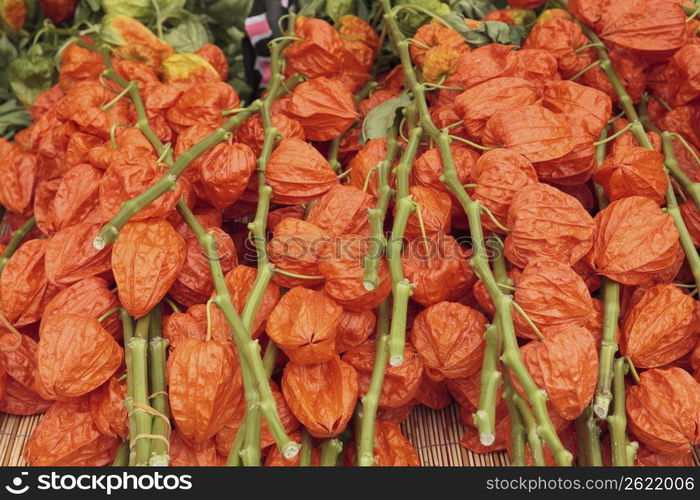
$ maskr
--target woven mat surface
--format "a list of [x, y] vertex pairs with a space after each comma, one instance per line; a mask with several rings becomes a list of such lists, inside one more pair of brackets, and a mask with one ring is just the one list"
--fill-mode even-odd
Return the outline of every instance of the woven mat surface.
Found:
[[[506, 453], [494, 453], [482, 455], [472, 453], [460, 446], [459, 441], [464, 429], [459, 422], [459, 413], [457, 407], [453, 406], [441, 411], [435, 411], [418, 406], [402, 425], [402, 430], [418, 451], [422, 465], [428, 466], [504, 466], [508, 464]], [[41, 419], [41, 415], [25, 417], [14, 416], [0, 413], [0, 466], [26, 466], [22, 456], [22, 452], [30, 435]]]

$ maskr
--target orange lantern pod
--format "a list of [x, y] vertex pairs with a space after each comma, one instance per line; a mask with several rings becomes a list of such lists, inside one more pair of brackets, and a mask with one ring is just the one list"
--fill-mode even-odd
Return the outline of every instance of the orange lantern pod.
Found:
[[519, 76], [513, 68], [514, 59], [512, 59], [513, 47], [501, 44], [493, 44], [486, 45], [461, 55], [457, 63], [457, 73], [462, 83], [463, 88], [468, 89], [473, 87], [492, 78], [514, 76]]
[[57, 223], [54, 216], [53, 209], [53, 202], [58, 188], [61, 182], [61, 178], [56, 178], [51, 180], [38, 183], [34, 193], [33, 211], [38, 230], [46, 236], [52, 236], [56, 231]]
[[590, 264], [598, 273], [623, 284], [636, 285], [650, 281], [658, 272], [667, 268], [676, 260], [679, 244], [679, 234], [670, 215], [663, 213], [657, 204], [647, 197], [632, 196], [615, 201], [595, 216], [597, 232], [594, 245], [587, 257]]
[[160, 39], [149, 29], [138, 21], [125, 15], [110, 15], [103, 19], [100, 33], [104, 40], [116, 46], [114, 53], [124, 59], [140, 61], [146, 64], [156, 71], [160, 71], [162, 62], [174, 52], [172, 46]]
[[[84, 161], [101, 170], [107, 170], [111, 164], [116, 163], [128, 162], [132, 160], [147, 159], [156, 164], [157, 158], [155, 150], [146, 137], [136, 127], [117, 127], [114, 131], [115, 148], [111, 140], [103, 141], [86, 152], [87, 157]], [[71, 140], [75, 137], [76, 136], [71, 136]]]
[[440, 302], [426, 308], [416, 316], [411, 334], [411, 341], [423, 362], [425, 374], [433, 380], [440, 381], [446, 378], [461, 378], [470, 376], [480, 369], [485, 347], [484, 337], [487, 321], [483, 314], [467, 306], [452, 302]]
[[596, 171], [594, 179], [596, 183], [600, 184], [603, 188], [607, 197], [612, 201], [631, 196], [644, 196], [654, 201], [659, 205], [664, 205], [668, 182], [663, 166], [663, 155], [659, 152], [650, 150], [641, 146], [629, 147], [620, 146], [615, 148]]
[[653, 70], [648, 78], [650, 86], [656, 95], [672, 106], [681, 106], [687, 104], [700, 95], [700, 89], [697, 83], [697, 79], [700, 75], [700, 66], [698, 66], [697, 59], [700, 55], [700, 45], [692, 43], [685, 45], [675, 52], [666, 65], [660, 65], [657, 71]]
[[[171, 296], [182, 305], [189, 306], [206, 302], [214, 290], [214, 284], [211, 277], [210, 262], [202, 247], [195, 236], [186, 240], [186, 259], [169, 291]], [[213, 234], [222, 271], [226, 273], [237, 265], [237, 255], [235, 246], [230, 236], [224, 231], [217, 227], [209, 227], [206, 232]]]
[[[449, 233], [451, 225], [451, 200], [449, 195], [443, 192], [428, 187], [417, 185], [409, 187], [409, 194], [416, 205], [416, 210], [409, 215], [405, 229], [405, 237], [409, 239], [417, 238], [423, 235], [422, 231], [425, 230], [425, 236], [431, 237], [439, 233]], [[421, 216], [423, 224], [421, 228], [421, 220]], [[420, 209], [420, 217], [418, 212]]]
[[337, 26], [338, 32], [342, 39], [358, 40], [364, 43], [374, 51], [379, 48], [380, 38], [369, 23], [356, 16], [347, 14], [342, 16], [338, 19]]
[[[67, 92], [74, 86], [84, 81], [97, 79], [101, 73], [105, 70], [105, 64], [103, 59], [99, 53], [93, 51], [79, 46], [74, 43], [70, 43], [62, 53], [58, 77], [58, 86], [63, 92]], [[83, 38], [87, 41], [93, 41], [89, 39]]]
[[4, 160], [4, 164], [0, 172], [0, 203], [8, 210], [20, 214], [31, 208], [32, 196], [39, 169], [40, 162], [38, 156], [23, 152], [13, 143], [0, 138], [0, 154]]
[[597, 140], [611, 115], [612, 104], [609, 96], [599, 90], [566, 80], [548, 82], [545, 86], [542, 105], [549, 110], [562, 116], [572, 125], [586, 133], [592, 139]]
[[[379, 408], [398, 408], [403, 406], [414, 398], [419, 388], [423, 373], [423, 366], [416, 349], [408, 342], [405, 347], [405, 356], [403, 364], [397, 367], [387, 366], [384, 380], [379, 401]], [[360, 398], [364, 396], [369, 387], [376, 351], [375, 339], [369, 339], [361, 344], [345, 352], [342, 359], [353, 367], [357, 373]]]
[[458, 95], [455, 101], [457, 111], [462, 119], [469, 134], [474, 137], [478, 138], [482, 136], [485, 125], [492, 116], [501, 110], [508, 110], [523, 105], [540, 103], [541, 97], [536, 87], [533, 83], [521, 78], [509, 77], [500, 77], [491, 79], [472, 87]]
[[339, 136], [349, 128], [358, 117], [350, 91], [339, 82], [325, 77], [319, 77], [305, 81], [294, 88], [286, 114], [300, 123], [303, 128], [307, 138], [316, 141], [327, 141]]
[[595, 60], [596, 56], [592, 48], [581, 51], [576, 50], [590, 43], [578, 23], [573, 22], [570, 18], [556, 17], [547, 20], [541, 21], [546, 14], [553, 11], [547, 8], [540, 16], [522, 46], [527, 49], [534, 48], [545, 50], [557, 60], [558, 68], [562, 78], [569, 79], [585, 68]]
[[502, 147], [523, 155], [531, 162], [540, 162], [560, 158], [573, 150], [576, 144], [571, 127], [564, 119], [540, 105], [525, 105], [497, 112], [487, 122], [482, 135], [482, 141], [485, 146]]
[[341, 314], [337, 329], [335, 342], [336, 346], [336, 352], [340, 354], [362, 343], [374, 333], [376, 324], [376, 315], [371, 311], [366, 311], [356, 312], [344, 309]]
[[175, 104], [165, 113], [171, 127], [178, 133], [196, 124], [201, 124], [216, 127], [223, 125], [225, 118], [220, 111], [235, 109], [240, 106], [240, 99], [233, 87], [224, 82], [206, 82], [189, 87], [177, 100]]
[[198, 49], [194, 53], [204, 59], [215, 68], [222, 81], [228, 80], [228, 64], [224, 53], [221, 48], [213, 44], [208, 43], [203, 45]]
[[[239, 429], [245, 417], [247, 406], [243, 397], [235, 410], [234, 417], [228, 421], [215, 437], [217, 452], [223, 456], [228, 456]], [[281, 422], [286, 433], [291, 437], [293, 433], [299, 429], [300, 424], [289, 407], [282, 393], [274, 382], [270, 382], [270, 386]], [[268, 427], [267, 423], [263, 417], [261, 420], [261, 450], [269, 449], [270, 453], [274, 453], [277, 449], [274, 438]], [[300, 439], [295, 439], [296, 442], [300, 442]]]
[[48, 410], [28, 440], [23, 453], [24, 458], [30, 466], [104, 466], [111, 463], [122, 440], [102, 434], [94, 423], [90, 410], [88, 397], [84, 396], [65, 402], [56, 402]]
[[34, 390], [36, 373], [38, 343], [26, 334], [21, 334], [21, 341], [18, 342], [17, 335], [3, 328], [1, 332], [0, 341], [0, 346], [4, 349], [5, 369], [7, 378], [11, 378], [26, 387]]
[[48, 239], [45, 257], [45, 269], [47, 277], [51, 282], [57, 285], [68, 285], [86, 278], [110, 271], [111, 246], [98, 251], [93, 245], [93, 241], [101, 229], [101, 223], [81, 223], [61, 230]]
[[322, 363], [332, 359], [335, 354], [335, 338], [337, 326], [343, 309], [331, 299], [321, 293], [307, 288], [295, 287], [285, 294], [269, 315], [267, 323], [267, 333], [272, 341], [285, 352], [292, 362], [301, 364]]
[[171, 351], [167, 364], [167, 377], [169, 385], [169, 400], [174, 420], [185, 441], [194, 445], [200, 444], [216, 435], [227, 422], [231, 419], [242, 396], [242, 382], [238, 362], [231, 344], [208, 340], [203, 341], [191, 339], [184, 339]]
[[315, 364], [299, 364], [291, 362], [286, 365], [282, 379], [282, 391], [293, 413], [306, 428], [311, 435], [317, 438], [327, 438], [336, 436], [345, 430], [354, 410], [358, 395], [357, 375], [353, 367], [336, 356], [325, 363]]
[[652, 451], [664, 454], [690, 453], [692, 445], [700, 443], [700, 415], [697, 410], [700, 406], [700, 384], [683, 369], [675, 367], [665, 369], [655, 368], [641, 372], [639, 383], [627, 389], [626, 407], [629, 426], [635, 437]]
[[646, 446], [643, 445], [638, 448], [634, 465], [639, 466], [668, 467], [674, 466], [683, 467], [688, 467], [693, 466], [693, 457], [691, 452], [682, 452], [678, 454], [659, 454], [650, 449]]
[[90, 412], [93, 418], [94, 425], [99, 429], [102, 434], [112, 437], [119, 437], [124, 440], [129, 434], [128, 419], [128, 413], [125, 405], [126, 391], [126, 382], [120, 383], [116, 377], [112, 377], [97, 389], [89, 394], [89, 404]]
[[235, 202], [243, 193], [256, 166], [256, 158], [251, 148], [245, 144], [239, 143], [219, 143], [207, 152], [204, 159], [199, 165], [199, 173], [202, 186], [208, 200], [219, 209], [223, 209]]
[[[234, 307], [239, 315], [242, 314], [244, 306], [249, 296], [257, 276], [257, 269], [242, 265], [238, 265], [225, 276], [225, 280]], [[263, 292], [259, 307], [252, 324], [252, 337], [256, 339], [265, 328], [266, 321], [270, 313], [279, 300], [280, 294], [279, 287], [273, 283], [269, 283]]]
[[457, 67], [457, 61], [461, 53], [468, 51], [468, 47], [463, 41], [459, 47], [454, 47], [445, 43], [440, 44], [430, 49], [426, 54], [423, 68], [423, 75], [426, 81], [430, 82], [434, 82], [453, 75], [456, 71]]
[[[222, 223], [222, 213], [213, 208], [205, 208], [203, 209], [194, 211], [195, 217], [203, 227], [208, 228], [217, 227], [221, 227]], [[173, 214], [169, 220], [180, 235], [186, 240], [195, 237], [194, 233], [186, 222], [181, 218], [179, 214]]]
[[145, 316], [165, 295], [177, 278], [186, 260], [187, 252], [185, 241], [165, 219], [150, 219], [145, 221], [128, 223], [121, 231], [112, 251], [112, 267], [122, 305], [131, 315], [137, 318]]
[[117, 95], [95, 80], [82, 83], [78, 86], [73, 87], [62, 100], [57, 103], [55, 109], [59, 119], [72, 121], [82, 132], [93, 134], [105, 139], [109, 139], [112, 128], [118, 124], [126, 124], [130, 123], [129, 117], [130, 113], [130, 101], [122, 99], [112, 104], [109, 109], [104, 110], [103, 106], [113, 101]]
[[543, 184], [533, 184], [521, 188], [515, 195], [508, 212], [507, 225], [511, 230], [505, 240], [504, 254], [515, 266], [524, 267], [530, 259], [541, 256], [553, 258], [564, 264], [572, 265], [586, 255], [593, 245], [595, 226], [593, 220], [577, 199], [551, 186]]
[[354, 311], [362, 311], [375, 309], [390, 294], [391, 282], [387, 262], [382, 258], [378, 263], [377, 273], [379, 281], [377, 287], [372, 290], [367, 290], [364, 285], [364, 269], [362, 262], [370, 250], [368, 238], [364, 236], [349, 234], [335, 239], [320, 248], [318, 268], [324, 279], [324, 292], [336, 302], [347, 309]]
[[408, 403], [401, 407], [395, 409], [387, 408], [379, 408], [377, 412], [377, 420], [386, 420], [400, 425], [402, 423], [409, 417], [413, 409], [416, 405], [420, 404], [417, 399], [413, 399]]
[[696, 246], [700, 246], [700, 212], [695, 205], [693, 200], [689, 199], [684, 202], [680, 207], [681, 214], [689, 232], [693, 242]]
[[187, 443], [178, 429], [174, 429], [170, 434], [169, 439], [169, 465], [175, 467], [220, 467], [225, 465], [227, 456], [222, 456], [217, 453], [214, 437], [199, 444], [193, 446]]
[[179, 53], [168, 56], [162, 63], [163, 82], [168, 83], [181, 83], [196, 84], [222, 81], [219, 73], [205, 58], [193, 53]]
[[[473, 176], [476, 183], [472, 198], [481, 203], [490, 210], [498, 222], [505, 226], [510, 205], [516, 192], [525, 186], [537, 183], [537, 174], [531, 163], [523, 156], [506, 149], [501, 148], [485, 152], [478, 160], [473, 170]], [[492, 231], [499, 230], [487, 215], [483, 214], [481, 218], [483, 227]]]
[[[301, 454], [298, 454], [294, 457], [290, 459], [285, 458], [283, 454], [276, 447], [272, 447], [269, 453], [265, 458], [264, 465], [266, 467], [298, 467], [301, 458]], [[312, 447], [311, 454], [310, 467], [316, 467], [320, 466], [321, 452], [318, 447]], [[299, 432], [290, 435], [290, 439], [296, 442], [300, 442], [302, 438], [302, 434]]]
[[[555, 260], [543, 257], [530, 260], [516, 281], [514, 298], [517, 303], [540, 330], [555, 326], [585, 326], [593, 312], [593, 306], [589, 291], [583, 279], [570, 267]], [[513, 311], [513, 317], [518, 335], [529, 338], [536, 338], [535, 334], [519, 312]]]
[[[71, 314], [87, 318], [98, 319], [108, 312], [120, 306], [118, 298], [108, 288], [108, 283], [105, 279], [98, 277], [89, 277], [75, 283], [57, 293], [45, 306], [41, 321], [43, 325], [51, 317], [60, 314]], [[122, 336], [122, 327], [119, 315], [115, 313], [110, 315], [101, 322], [101, 326], [118, 341]]]
[[78, 164], [63, 175], [57, 187], [55, 198], [51, 201], [52, 213], [56, 229], [63, 229], [79, 223], [97, 223], [102, 222], [99, 201], [99, 183], [103, 172], [87, 164]]
[[3, 313], [10, 323], [16, 326], [28, 325], [39, 320], [42, 316], [45, 305], [60, 289], [48, 281], [45, 270], [45, 255], [48, 244], [47, 240], [36, 239], [27, 241], [21, 245], [8, 261], [0, 277], [0, 301]]
[[424, 374], [421, 380], [419, 388], [416, 395], [416, 402], [434, 410], [440, 410], [446, 408], [452, 402], [452, 398], [449, 392], [445, 381], [435, 381]]
[[[291, 218], [299, 220], [305, 220], [305, 208], [301, 205], [294, 205], [290, 206], [285, 206], [268, 212], [267, 223], [267, 230], [274, 232], [278, 224], [284, 220], [284, 219]], [[308, 222], [308, 217], [306, 219]]]
[[69, 314], [58, 314], [45, 321], [42, 328], [42, 333], [37, 352], [37, 381], [40, 394], [48, 399], [63, 400], [83, 395], [95, 389], [108, 380], [121, 365], [123, 357], [123, 350], [97, 320]]
[[273, 201], [280, 204], [291, 205], [303, 204], [321, 196], [338, 183], [335, 173], [324, 157], [311, 145], [299, 139], [293, 138], [284, 138], [270, 156], [266, 169], [267, 181], [273, 190]]
[[[99, 184], [101, 217], [104, 222], [111, 220], [118, 213], [124, 202], [142, 193], [154, 184], [168, 170], [156, 165], [156, 158], [141, 157], [112, 163], [105, 172]], [[186, 179], [181, 178], [177, 181], [175, 190], [167, 192], [152, 203], [146, 206], [130, 220], [134, 221], [142, 220], [154, 217], [164, 217], [173, 212], [177, 203], [184, 193]]]
[[298, 16], [295, 22], [295, 36], [302, 39], [299, 41], [295, 41], [286, 49], [285, 56], [287, 61], [286, 74], [300, 73], [309, 78], [313, 78], [322, 76], [333, 77], [341, 70], [344, 60], [344, 48], [339, 35], [335, 30], [332, 25], [320, 19]]
[[676, 0], [636, 0], [629, 2], [609, 2], [605, 0], [598, 0], [591, 2], [587, 0], [573, 0], [568, 6], [574, 16], [590, 26], [599, 34], [602, 40], [623, 48], [652, 56], [661, 57], [674, 51], [682, 46], [686, 42], [685, 21], [686, 17]]
[[[417, 452], [411, 443], [404, 437], [398, 424], [387, 420], [381, 420], [377, 419], [375, 423], [374, 448], [374, 466], [381, 467], [420, 467], [420, 461]], [[356, 446], [348, 446], [345, 458], [345, 465], [354, 465], [356, 457]]]
[[163, 322], [163, 337], [168, 340], [171, 351], [186, 339], [205, 341], [208, 333], [208, 324], [211, 324], [211, 339], [224, 344], [232, 343], [231, 330], [222, 312], [213, 304], [209, 306], [209, 312], [205, 304], [197, 304], [188, 308], [186, 312], [175, 312], [165, 318]]
[[404, 247], [401, 258], [402, 269], [405, 277], [413, 285], [411, 298], [420, 305], [427, 306], [443, 301], [456, 301], [468, 296], [476, 278], [473, 268], [469, 264], [468, 260], [471, 255], [471, 251], [461, 246], [452, 236], [442, 233], [438, 233], [426, 240], [420, 239], [414, 239]]
[[573, 134], [575, 146], [571, 151], [562, 157], [547, 161], [534, 163], [535, 169], [540, 180], [565, 186], [578, 186], [588, 181], [593, 175], [597, 166], [595, 155], [595, 148], [593, 138], [588, 134], [577, 124], [572, 124], [571, 129]]
[[5, 390], [3, 398], [0, 401], [0, 411], [13, 415], [21, 415], [23, 416], [44, 413], [51, 407], [53, 403], [42, 398], [33, 390], [24, 385], [8, 375], [5, 378]]
[[[348, 184], [371, 195], [376, 198], [379, 196], [378, 180], [376, 166], [383, 160], [387, 153], [386, 148], [386, 138], [368, 140], [349, 163], [347, 168], [350, 172], [348, 179]], [[393, 174], [390, 174], [390, 185], [393, 185], [394, 179]]]
[[159, 78], [155, 71], [146, 64], [142, 62], [138, 61], [120, 59], [117, 57], [113, 57], [112, 61], [115, 71], [127, 81], [135, 80], [140, 89], [150, 85], [158, 85], [161, 83]]
[[457, 54], [469, 52], [469, 48], [460, 34], [440, 23], [429, 23], [421, 26], [416, 32], [412, 38], [417, 42], [409, 44], [410, 55], [415, 64], [423, 68], [426, 62], [439, 46], [444, 46], [453, 49]]
[[[260, 114], [255, 114], [248, 118], [236, 129], [235, 136], [238, 143], [247, 144], [253, 151], [256, 157], [261, 155], [264, 138], [264, 128]], [[282, 113], [273, 113], [271, 117], [272, 126], [278, 131], [282, 138], [296, 138], [305, 141], [306, 137], [304, 130], [299, 122]]]
[[593, 336], [585, 328], [572, 325], [558, 325], [544, 330], [545, 339], [532, 341], [521, 348], [523, 361], [536, 383], [547, 392], [549, 402], [560, 417], [566, 420], [573, 420], [579, 416], [592, 399], [597, 384], [598, 356]]
[[307, 218], [308, 222], [315, 225], [324, 231], [331, 237], [341, 236], [347, 233], [369, 235], [370, 231], [367, 211], [374, 206], [373, 196], [351, 185], [338, 184], [332, 188], [318, 200], [311, 209]]
[[146, 113], [148, 119], [151, 127], [156, 135], [163, 141], [174, 141], [176, 137], [176, 132], [172, 129], [167, 117], [168, 110], [174, 106], [185, 91], [189, 89], [190, 85], [182, 83], [169, 83], [167, 84], [150, 85], [140, 90]]
[[632, 360], [636, 367], [645, 368], [658, 367], [673, 362], [690, 352], [696, 344], [700, 333], [695, 322], [696, 302], [691, 296], [684, 293], [673, 284], [655, 285], [643, 291], [643, 295], [626, 312], [622, 326], [623, 341], [621, 347], [621, 352]]
[[[440, 152], [436, 147], [428, 150], [419, 156], [415, 161], [411, 173], [412, 178], [416, 185], [424, 186], [447, 193], [451, 194], [446, 186], [440, 181], [440, 177], [443, 173], [444, 169]], [[450, 148], [453, 158], [454, 164], [459, 182], [463, 184], [472, 182], [472, 172], [479, 156], [476, 152], [467, 147], [463, 147], [458, 145], [452, 145]], [[452, 204], [461, 210], [461, 207], [455, 198], [452, 197]]]
[[[306, 276], [319, 276], [318, 260], [321, 249], [328, 241], [328, 237], [322, 229], [307, 221], [291, 218], [282, 220], [275, 228], [274, 235], [268, 244], [268, 255], [271, 263], [281, 270]], [[322, 279], [312, 279], [298, 278], [278, 274], [273, 278], [278, 285], [290, 288], [296, 286], [314, 286], [321, 283]]]

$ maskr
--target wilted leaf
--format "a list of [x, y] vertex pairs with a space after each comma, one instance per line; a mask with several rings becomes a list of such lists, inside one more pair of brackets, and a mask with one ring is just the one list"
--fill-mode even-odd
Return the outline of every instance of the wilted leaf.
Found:
[[453, 12], [460, 13], [465, 18], [480, 20], [489, 13], [498, 9], [491, 0], [450, 0], [449, 4]]
[[329, 17], [336, 23], [342, 15], [353, 14], [356, 10], [356, 0], [326, 0], [326, 12]]

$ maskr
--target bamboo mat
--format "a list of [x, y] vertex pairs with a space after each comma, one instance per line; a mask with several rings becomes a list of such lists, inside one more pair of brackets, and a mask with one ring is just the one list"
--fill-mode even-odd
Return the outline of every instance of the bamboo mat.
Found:
[[[456, 405], [441, 411], [436, 411], [420, 406], [415, 408], [409, 417], [402, 425], [402, 430], [418, 452], [422, 465], [429, 466], [505, 466], [509, 463], [505, 453], [494, 453], [482, 455], [472, 453], [460, 446], [459, 441], [463, 432], [463, 427], [459, 422], [459, 412]], [[25, 417], [14, 416], [0, 413], [0, 466], [26, 466], [21, 453], [30, 435], [41, 419], [41, 415]]]

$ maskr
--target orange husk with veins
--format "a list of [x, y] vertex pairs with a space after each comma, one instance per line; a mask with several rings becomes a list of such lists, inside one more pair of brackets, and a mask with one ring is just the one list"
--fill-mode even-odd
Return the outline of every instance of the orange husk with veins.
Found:
[[291, 362], [286, 365], [282, 379], [282, 391], [293, 413], [306, 428], [312, 436], [319, 438], [334, 437], [344, 431], [352, 415], [357, 401], [358, 393], [357, 375], [353, 367], [336, 356], [325, 363], [313, 364], [299, 364]]
[[643, 291], [642, 295], [626, 312], [622, 325], [623, 340], [620, 353], [630, 357], [636, 367], [645, 368], [659, 367], [675, 361], [689, 352], [697, 343], [700, 333], [696, 320], [696, 302], [691, 296], [684, 293], [676, 285], [654, 285]]
[[[544, 258], [538, 258], [530, 261], [516, 279], [514, 299], [532, 321], [541, 331], [549, 327], [566, 325], [575, 326], [585, 326], [593, 312], [592, 300], [584, 281], [572, 268], [555, 260]], [[514, 324], [518, 335], [531, 339], [536, 337], [535, 333], [521, 314], [517, 311], [513, 311]]]
[[668, 454], [686, 453], [691, 450], [691, 446], [700, 442], [700, 388], [700, 384], [683, 369], [677, 367], [649, 369], [641, 374], [639, 383], [627, 389], [626, 407], [629, 427], [636, 439], [657, 453]]
[[335, 349], [335, 338], [337, 326], [340, 320], [342, 308], [331, 299], [319, 292], [307, 288], [295, 287], [285, 294], [269, 315], [267, 323], [267, 332], [273, 342], [288, 355], [291, 361], [302, 364], [322, 363], [331, 360], [336, 356]]
[[415, 318], [411, 335], [411, 342], [415, 347], [424, 365], [425, 374], [438, 382], [445, 378], [460, 378], [469, 376], [480, 369], [485, 345], [483, 338], [487, 321], [483, 314], [467, 306], [449, 302], [440, 302], [425, 309]]
[[645, 197], [631, 196], [614, 202], [595, 216], [596, 231], [595, 242], [586, 259], [598, 273], [622, 284], [637, 285], [651, 281], [658, 272], [666, 269], [675, 261], [679, 246], [679, 233], [670, 215], [663, 212], [654, 201]]

